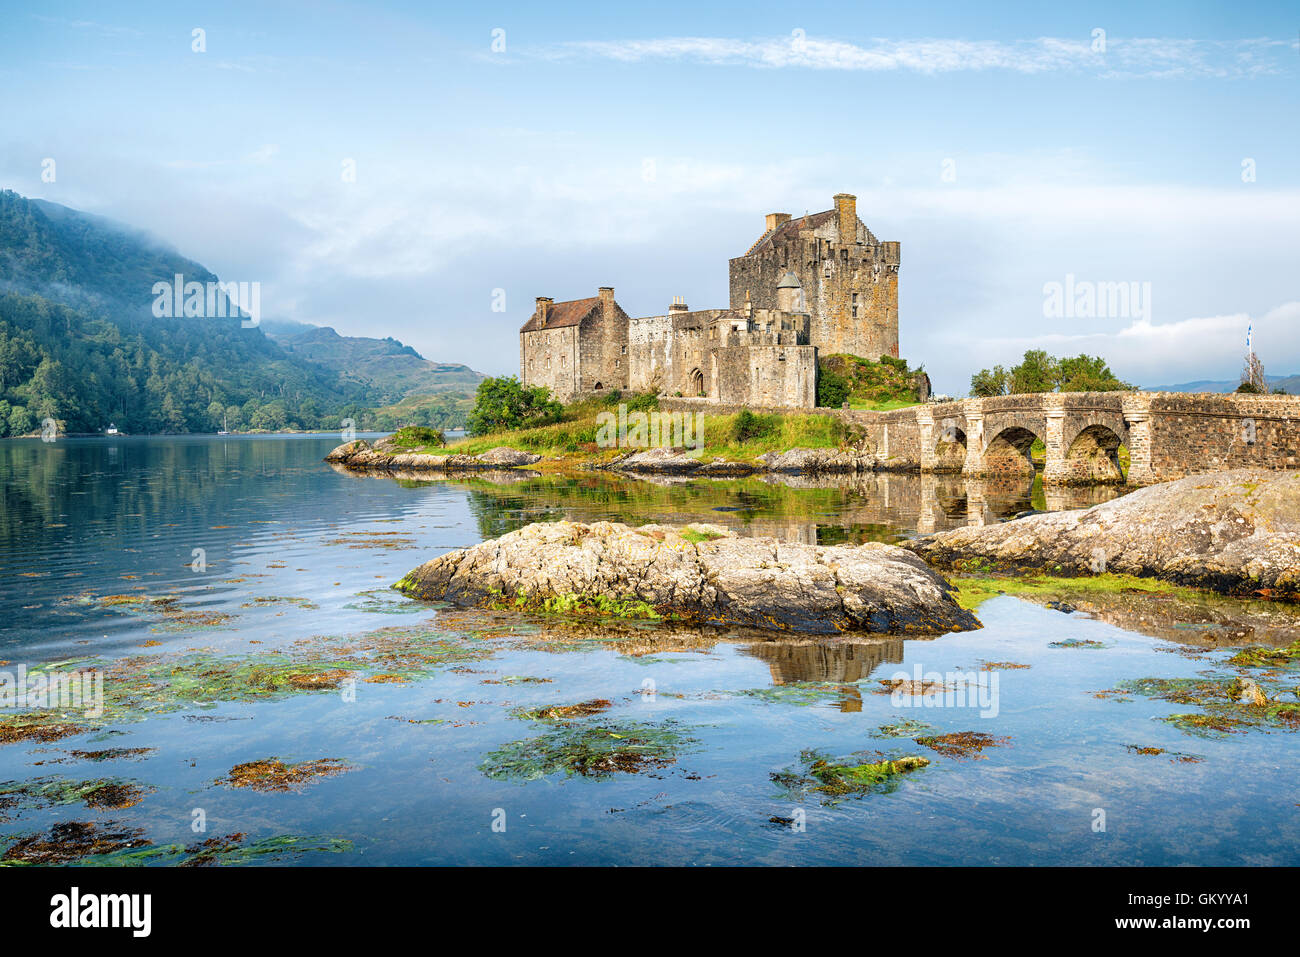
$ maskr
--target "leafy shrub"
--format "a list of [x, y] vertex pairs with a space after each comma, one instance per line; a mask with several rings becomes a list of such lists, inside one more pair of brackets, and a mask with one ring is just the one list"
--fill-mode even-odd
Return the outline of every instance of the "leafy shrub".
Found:
[[478, 386], [474, 408], [468, 417], [471, 433], [478, 435], [536, 427], [560, 421], [564, 411], [562, 404], [551, 397], [550, 390], [542, 386], [524, 387], [516, 376], [483, 379]]
[[736, 415], [732, 425], [732, 438], [736, 443], [740, 444], [770, 436], [777, 432], [780, 427], [779, 417], [772, 415], [758, 415], [747, 409], [743, 409]]
[[848, 378], [833, 370], [822, 368], [818, 372], [816, 391], [816, 406], [827, 408], [839, 408], [850, 396], [850, 383]]

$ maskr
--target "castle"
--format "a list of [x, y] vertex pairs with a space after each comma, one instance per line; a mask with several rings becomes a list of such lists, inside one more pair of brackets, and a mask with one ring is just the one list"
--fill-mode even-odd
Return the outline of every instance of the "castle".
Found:
[[764, 233], [744, 255], [730, 260], [730, 308], [691, 311], [679, 296], [664, 315], [631, 319], [615, 301], [613, 287], [601, 287], [595, 297], [561, 302], [538, 296], [533, 315], [520, 329], [520, 378], [526, 386], [547, 386], [560, 401], [609, 389], [700, 397], [726, 405], [815, 407], [818, 354], [846, 353], [874, 359], [884, 355], [898, 357], [897, 277], [900, 260], [900, 243], [878, 241], [856, 215], [856, 196], [837, 193], [832, 209], [794, 219], [788, 213], [767, 214]]

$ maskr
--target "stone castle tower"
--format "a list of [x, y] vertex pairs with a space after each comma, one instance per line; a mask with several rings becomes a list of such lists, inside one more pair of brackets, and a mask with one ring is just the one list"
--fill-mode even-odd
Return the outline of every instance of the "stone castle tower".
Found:
[[781, 212], [767, 215], [765, 232], [745, 255], [730, 260], [730, 308], [690, 310], [682, 297], [676, 297], [665, 314], [632, 319], [615, 301], [612, 287], [601, 287], [595, 297], [560, 302], [538, 296], [533, 314], [520, 330], [520, 367], [523, 384], [546, 386], [560, 400], [614, 389], [702, 398], [725, 405], [815, 407], [819, 355], [847, 353], [874, 360], [883, 355], [898, 357], [898, 242], [879, 242], [857, 217], [854, 195], [836, 194], [833, 209], [795, 219]]
[[835, 195], [832, 209], [794, 219], [787, 213], [773, 213], [766, 216], [764, 233], [745, 255], [730, 260], [730, 309], [788, 309], [796, 297], [789, 273], [797, 280], [802, 303], [810, 318], [810, 342], [822, 355], [848, 353], [876, 360], [880, 355], [898, 356], [898, 278], [900, 243], [879, 241], [856, 215], [856, 196], [844, 193]]

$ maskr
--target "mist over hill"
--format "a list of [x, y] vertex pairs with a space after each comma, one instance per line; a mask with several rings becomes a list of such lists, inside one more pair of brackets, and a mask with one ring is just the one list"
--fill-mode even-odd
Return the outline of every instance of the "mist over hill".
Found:
[[156, 282], [217, 283], [217, 274], [145, 233], [108, 219], [0, 190], [0, 436], [30, 434], [45, 418], [57, 421], [62, 431], [95, 432], [112, 423], [125, 432], [204, 432], [219, 429], [332, 429], [351, 417], [359, 427], [389, 427], [394, 413], [377, 411], [404, 402], [401, 414], [414, 424], [457, 425], [481, 376], [464, 366], [431, 362], [395, 340], [339, 336], [333, 329], [267, 320], [268, 329], [244, 326], [238, 318], [155, 316]]

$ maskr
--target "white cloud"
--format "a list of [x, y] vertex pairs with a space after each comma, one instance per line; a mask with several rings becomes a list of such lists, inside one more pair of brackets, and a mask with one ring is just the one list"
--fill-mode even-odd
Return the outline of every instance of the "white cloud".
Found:
[[859, 71], [909, 71], [927, 74], [995, 70], [1029, 74], [1065, 71], [1080, 71], [1109, 76], [1187, 76], [1240, 77], [1284, 72], [1284, 60], [1296, 47], [1296, 42], [1261, 38], [1230, 41], [1212, 41], [1176, 38], [1108, 38], [1103, 53], [1093, 49], [1092, 38], [1042, 38], [1012, 42], [938, 38], [895, 40], [878, 38], [863, 44], [804, 35], [798, 30], [792, 36], [753, 40], [719, 37], [673, 37], [604, 41], [573, 41], [537, 51], [540, 56], [553, 59], [590, 57], [627, 62], [671, 60], [756, 68], [794, 68]]

